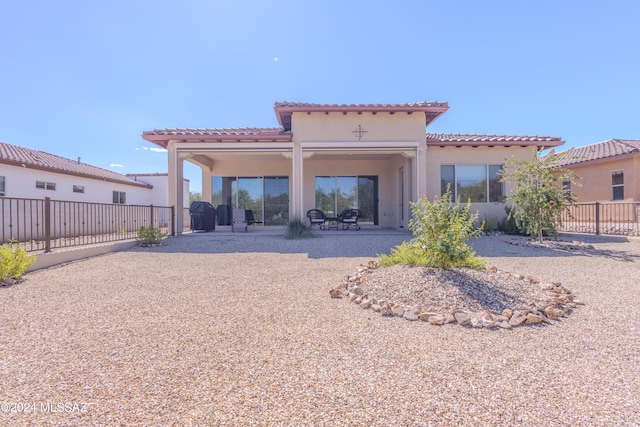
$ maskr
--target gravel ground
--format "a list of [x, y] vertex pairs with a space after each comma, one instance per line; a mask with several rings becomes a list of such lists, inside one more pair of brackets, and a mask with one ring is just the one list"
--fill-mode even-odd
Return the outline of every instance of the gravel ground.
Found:
[[502, 236], [484, 237], [474, 242], [477, 253], [499, 269], [563, 283], [587, 303], [563, 320], [544, 327], [528, 326], [505, 330], [470, 329], [451, 324], [440, 326], [385, 317], [341, 299], [329, 299], [328, 291], [362, 264], [411, 236], [401, 233], [371, 233], [363, 232], [328, 233], [312, 240], [290, 241], [270, 235], [207, 233], [169, 239], [167, 246], [114, 253], [28, 274], [24, 283], [0, 289], [3, 309], [0, 314], [0, 425], [74, 426], [78, 425], [237, 426], [293, 425], [440, 426], [457, 425], [640, 426], [640, 278], [640, 244], [586, 236], [596, 249], [583, 251], [564, 251], [509, 245]]

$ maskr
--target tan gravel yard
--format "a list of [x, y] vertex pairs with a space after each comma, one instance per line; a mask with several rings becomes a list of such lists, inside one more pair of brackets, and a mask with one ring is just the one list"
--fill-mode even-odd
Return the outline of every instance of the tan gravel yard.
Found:
[[484, 237], [474, 243], [477, 253], [499, 269], [563, 283], [587, 304], [553, 325], [520, 327], [509, 330], [470, 329], [451, 324], [438, 326], [382, 316], [343, 300], [329, 298], [328, 290], [380, 253], [410, 237], [403, 233], [370, 233], [362, 232], [325, 234], [312, 240], [290, 241], [271, 235], [206, 233], [169, 239], [167, 246], [119, 252], [28, 274], [24, 283], [0, 289], [3, 309], [0, 314], [0, 425], [163, 425], [287, 425], [447, 426], [452, 425], [640, 426], [640, 245], [613, 238], [586, 237], [596, 249], [581, 251], [564, 251], [509, 245], [502, 236]]

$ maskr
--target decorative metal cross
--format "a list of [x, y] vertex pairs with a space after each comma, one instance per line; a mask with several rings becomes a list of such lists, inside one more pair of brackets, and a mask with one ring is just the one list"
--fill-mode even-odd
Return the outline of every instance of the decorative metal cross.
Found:
[[368, 132], [366, 130], [362, 129], [361, 125], [358, 125], [358, 128], [351, 132], [359, 139], [357, 140], [361, 140], [362, 136]]

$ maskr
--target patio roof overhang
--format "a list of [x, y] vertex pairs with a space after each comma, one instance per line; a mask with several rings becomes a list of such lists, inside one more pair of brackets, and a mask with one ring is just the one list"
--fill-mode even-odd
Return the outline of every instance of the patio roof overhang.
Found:
[[170, 140], [186, 142], [292, 142], [292, 133], [280, 128], [240, 128], [236, 129], [216, 128], [170, 128], [168, 129], [157, 129], [150, 131], [144, 131], [142, 137], [146, 140], [162, 147], [166, 149]]

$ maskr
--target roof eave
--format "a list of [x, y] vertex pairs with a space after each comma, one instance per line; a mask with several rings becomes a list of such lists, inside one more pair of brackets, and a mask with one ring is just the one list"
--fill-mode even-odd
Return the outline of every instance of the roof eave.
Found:
[[629, 158], [633, 158], [636, 154], [640, 156], [640, 151], [634, 151], [632, 152], [620, 153], [594, 159], [583, 160], [579, 160], [571, 162], [559, 162], [555, 164], [559, 167], [565, 168], [576, 167], [580, 167], [595, 164], [605, 163], [614, 160], [624, 160]]
[[166, 135], [157, 135], [143, 134], [142, 137], [146, 140], [167, 149], [169, 141], [200, 142], [292, 142], [292, 135], [289, 133], [270, 132], [253, 135], [218, 134], [200, 135], [182, 135], [178, 134]]
[[104, 181], [134, 186], [143, 187], [151, 189], [153, 185], [136, 181], [127, 182], [127, 181], [98, 176], [60, 169], [47, 166], [4, 159], [0, 159], [0, 163], [3, 164], [30, 169], [40, 170], [65, 175], [75, 176], [100, 181]]
[[444, 141], [432, 138], [427, 138], [426, 142], [427, 146], [442, 147], [511, 147], [515, 146], [524, 147], [535, 147], [539, 150], [556, 147], [565, 143], [561, 140], [529, 141], [504, 140], [498, 141]]

